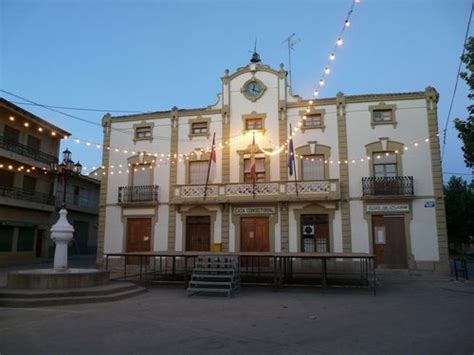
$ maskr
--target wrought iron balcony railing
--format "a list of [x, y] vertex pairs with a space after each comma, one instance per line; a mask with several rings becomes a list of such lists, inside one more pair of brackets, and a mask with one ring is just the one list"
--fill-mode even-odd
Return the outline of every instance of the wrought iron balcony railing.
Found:
[[[315, 200], [335, 200], [339, 199], [339, 180], [317, 180], [313, 181], [298, 181], [297, 185], [291, 181], [263, 182], [254, 184], [250, 183], [242, 183], [212, 184], [207, 186], [206, 199], [210, 202], [226, 202], [251, 201], [254, 197], [260, 201], [264, 200], [273, 201], [303, 200], [307, 199]], [[175, 193], [174, 202], [179, 203], [190, 203], [204, 200], [205, 185], [183, 185], [175, 187]], [[298, 188], [298, 195], [295, 193]]]
[[0, 186], [0, 197], [4, 197], [13, 199], [26, 201], [44, 204], [50, 205], [54, 205], [55, 201], [54, 196], [47, 194], [15, 187]]
[[362, 177], [362, 188], [364, 196], [381, 196], [394, 195], [392, 196], [401, 195], [413, 195], [414, 191], [413, 176], [398, 176], [396, 177]]
[[52, 155], [43, 152], [39, 150], [20, 143], [14, 142], [10, 140], [3, 136], [0, 136], [0, 148], [10, 151], [43, 163], [49, 164], [53, 162], [57, 162], [58, 158]]
[[141, 186], [127, 186], [119, 187], [118, 194], [118, 203], [129, 203], [152, 202], [158, 202], [158, 193], [159, 187], [155, 185], [145, 185]]

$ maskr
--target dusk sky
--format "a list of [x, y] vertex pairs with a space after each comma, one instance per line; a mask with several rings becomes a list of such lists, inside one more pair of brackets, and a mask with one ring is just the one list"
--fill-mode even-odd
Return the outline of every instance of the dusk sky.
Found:
[[[221, 86], [220, 78], [227, 67], [231, 72], [248, 64], [254, 41], [258, 37], [258, 50], [264, 63], [276, 68], [288, 62], [287, 47], [281, 42], [293, 32], [300, 40], [293, 54], [293, 92], [310, 99], [351, 4], [351, 0], [313, 1], [97, 1], [0, 0], [0, 88], [35, 102], [49, 105], [131, 111], [152, 111], [167, 110], [176, 105], [180, 108], [204, 107], [215, 103]], [[320, 97], [334, 97], [339, 90], [348, 95], [422, 91], [428, 86], [434, 86], [440, 94], [439, 111], [440, 132], [444, 127], [454, 86], [471, 4], [470, 0], [407, 0], [403, 1], [363, 0], [356, 7], [333, 68]], [[22, 104], [20, 106], [69, 131], [75, 137], [95, 142], [102, 142], [101, 118], [105, 112], [60, 110], [100, 125], [89, 124], [40, 107]], [[446, 173], [463, 173], [469, 180], [471, 171], [465, 167], [456, 131], [450, 121], [443, 166]], [[73, 158], [89, 167], [101, 164], [101, 150], [69, 141], [62, 144], [73, 152]], [[450, 119], [467, 116], [467, 85], [461, 79]], [[1, 92], [2, 97], [14, 102], [26, 102]]]

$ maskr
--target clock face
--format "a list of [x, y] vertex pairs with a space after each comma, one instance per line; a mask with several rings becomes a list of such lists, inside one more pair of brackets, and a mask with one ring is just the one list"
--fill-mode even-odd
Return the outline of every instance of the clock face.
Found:
[[247, 83], [244, 91], [247, 97], [252, 98], [256, 98], [260, 96], [262, 94], [263, 90], [262, 86], [256, 81], [251, 81]]

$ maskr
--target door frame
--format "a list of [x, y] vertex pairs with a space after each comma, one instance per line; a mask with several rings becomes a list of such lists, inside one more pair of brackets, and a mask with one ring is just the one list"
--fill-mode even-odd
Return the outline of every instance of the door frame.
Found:
[[[296, 252], [303, 252], [301, 247], [302, 243], [301, 222], [301, 216], [311, 214], [321, 214], [328, 215], [329, 235], [329, 252], [338, 252], [335, 250], [334, 233], [335, 212], [338, 206], [334, 205], [334, 208], [328, 208], [328, 206], [319, 205], [316, 201], [315, 203], [311, 203], [300, 208], [292, 208], [295, 220], [296, 226], [296, 233], [292, 234], [289, 230], [289, 251], [294, 252], [291, 248], [292, 243], [296, 242]], [[341, 247], [343, 247], [342, 236], [341, 238]], [[293, 234], [296, 238], [296, 241], [293, 240]]]
[[[231, 205], [230, 209], [231, 217], [230, 221], [233, 225], [234, 233], [233, 239], [235, 252], [240, 252], [241, 250], [240, 239], [241, 241], [241, 218], [250, 217], [268, 217], [269, 225], [269, 234], [270, 252], [275, 252], [275, 246], [276, 240], [275, 234], [276, 224], [279, 223], [280, 209], [279, 205], [270, 204], [266, 204], [258, 205], [258, 207], [274, 207], [276, 213], [268, 214], [239, 215], [234, 214], [234, 207], [250, 207], [249, 203], [244, 205]], [[233, 228], [229, 228], [229, 251], [232, 250], [232, 237], [230, 234]], [[280, 243], [280, 249], [281, 247], [281, 241]]]
[[126, 219], [125, 232], [125, 252], [129, 252], [127, 251], [128, 241], [128, 220], [137, 219], [149, 219], [150, 221], [150, 251], [153, 251], [153, 241], [154, 237], [153, 232], [154, 226], [152, 218], [149, 216], [143, 217], [131, 216]]
[[[157, 208], [153, 208], [154, 214], [148, 214], [144, 213], [140, 214], [130, 214], [124, 213], [124, 208], [122, 208], [122, 213], [121, 218], [123, 230], [122, 239], [122, 252], [126, 252], [127, 248], [128, 219], [139, 218], [150, 218], [151, 220], [150, 250], [153, 251], [155, 250], [155, 228], [158, 221], [158, 217]], [[131, 210], [127, 208], [125, 212]]]
[[[186, 235], [187, 221], [187, 217], [196, 216], [206, 216], [210, 217], [210, 251], [212, 254], [213, 247], [216, 242], [216, 235], [215, 230], [218, 206], [215, 206], [214, 208], [206, 206], [190, 206], [190, 208], [186, 208], [182, 206], [176, 216], [180, 215], [181, 219], [181, 250], [177, 250], [175, 242], [174, 250], [179, 251], [186, 251]], [[218, 231], [219, 235], [221, 235], [221, 230]], [[220, 243], [222, 243], [222, 239], [220, 239]]]
[[[185, 218], [185, 241], [183, 249], [187, 252], [188, 230], [188, 219], [193, 217], [197, 217], [208, 218], [209, 222], [209, 250], [207, 251], [211, 252], [213, 248], [212, 240], [211, 235], [212, 227], [212, 223], [211, 216], [207, 215], [200, 215], [196, 216], [192, 215], [187, 215]], [[203, 224], [193, 224], [196, 225], [205, 225]]]
[[413, 206], [411, 201], [403, 201], [403, 203], [409, 205], [409, 212], [386, 212], [382, 213], [378, 212], [367, 212], [367, 206], [373, 204], [394, 204], [401, 203], [400, 199], [395, 201], [393, 200], [382, 200], [369, 203], [364, 202], [363, 205], [364, 212], [363, 213], [363, 218], [366, 220], [368, 228], [368, 238], [369, 253], [374, 255], [374, 240], [372, 218], [373, 215], [395, 215], [404, 216], [405, 237], [407, 261], [407, 266], [410, 271], [416, 268], [414, 256], [412, 252], [411, 238], [410, 229], [410, 224], [413, 219]]

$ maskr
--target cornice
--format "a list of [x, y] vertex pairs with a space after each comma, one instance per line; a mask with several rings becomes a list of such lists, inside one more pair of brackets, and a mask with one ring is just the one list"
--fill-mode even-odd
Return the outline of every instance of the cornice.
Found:
[[248, 73], [263, 72], [267, 72], [275, 75], [281, 77], [279, 78], [287, 76], [288, 72], [282, 68], [280, 70], [276, 70], [272, 68], [268, 65], [262, 64], [258, 64], [254, 65], [250, 64], [244, 67], [240, 67], [233, 73], [229, 75], [227, 75], [227, 71], [225, 76], [220, 79], [224, 82], [232, 80], [237, 77], [243, 74]]

